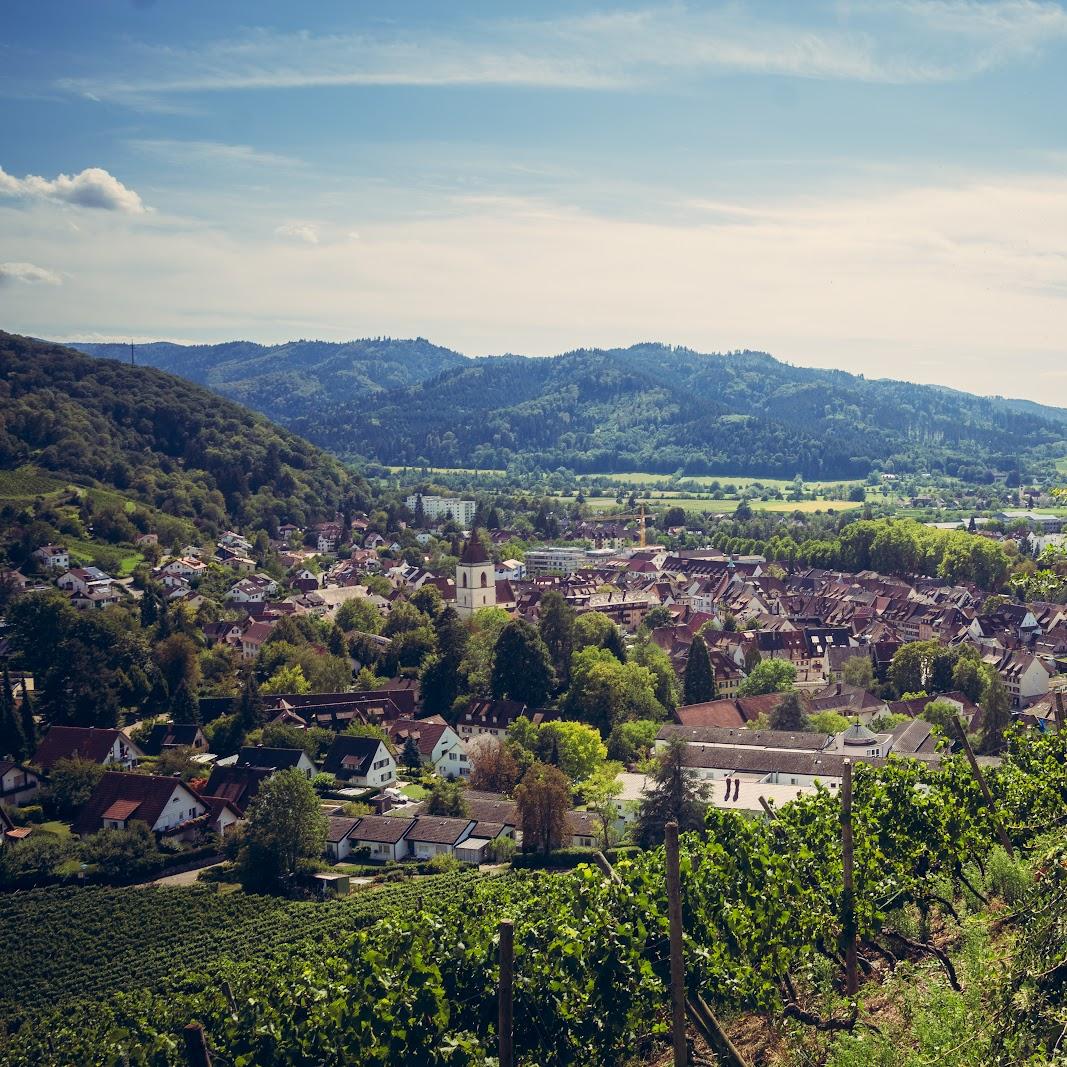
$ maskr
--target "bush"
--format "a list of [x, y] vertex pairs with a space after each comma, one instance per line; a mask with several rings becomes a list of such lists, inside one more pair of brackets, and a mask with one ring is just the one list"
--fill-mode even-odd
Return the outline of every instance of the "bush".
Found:
[[133, 821], [127, 829], [102, 829], [85, 840], [86, 859], [97, 865], [99, 875], [105, 880], [121, 882], [147, 880], [157, 873], [163, 864], [163, 858], [156, 846], [151, 830], [143, 822]]
[[485, 854], [488, 861], [494, 863], [502, 863], [511, 860], [516, 853], [517, 845], [514, 839], [506, 836], [501, 836], [492, 840], [487, 847]]
[[1025, 864], [1008, 856], [1002, 848], [997, 847], [991, 854], [987, 864], [986, 875], [988, 888], [1008, 904], [1015, 904], [1024, 899], [1032, 884], [1031, 874]]
[[556, 850], [547, 854], [537, 853], [519, 853], [513, 856], [511, 863], [514, 869], [570, 870], [583, 863], [594, 863], [595, 849], [568, 847]]
[[20, 807], [9, 809], [9, 813], [16, 824], [21, 826], [31, 823], [42, 823], [45, 819], [44, 810], [41, 804], [33, 804]]
[[457, 870], [462, 866], [461, 862], [453, 855], [446, 853], [439, 853], [432, 858], [428, 863], [429, 868], [432, 873], [442, 873]]

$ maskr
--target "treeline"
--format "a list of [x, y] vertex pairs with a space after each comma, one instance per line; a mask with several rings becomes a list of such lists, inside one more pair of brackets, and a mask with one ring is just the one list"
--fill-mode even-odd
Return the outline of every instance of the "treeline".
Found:
[[88, 357], [60, 346], [0, 332], [0, 468], [14, 468], [29, 463], [83, 484], [100, 484], [210, 530], [234, 524], [271, 528], [287, 520], [301, 525], [334, 516], [343, 506], [367, 507], [370, 498], [365, 484], [349, 475], [338, 462], [289, 432], [272, 426], [261, 417], [185, 381], [156, 370]]
[[777, 530], [765, 539], [738, 533], [735, 527], [726, 527], [712, 534], [710, 540], [713, 546], [732, 553], [758, 553], [780, 563], [854, 572], [873, 570], [882, 574], [903, 577], [919, 575], [939, 578], [950, 584], [972, 583], [987, 591], [998, 591], [1006, 583], [1014, 561], [1003, 543], [961, 530], [944, 530], [930, 527], [911, 519], [862, 519], [843, 524], [839, 532], [811, 530], [811, 536], [805, 537], [803, 527], [795, 529], [797, 536]]

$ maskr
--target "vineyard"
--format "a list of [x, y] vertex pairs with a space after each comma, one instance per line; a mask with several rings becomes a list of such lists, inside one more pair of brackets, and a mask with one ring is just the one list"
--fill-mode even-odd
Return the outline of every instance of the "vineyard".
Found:
[[[827, 791], [783, 807], [772, 821], [753, 821], [735, 812], [710, 812], [706, 833], [682, 835], [681, 868], [687, 990], [705, 1000], [727, 1027], [748, 1022], [778, 1036], [778, 1063], [866, 1067], [1036, 1065], [1058, 1062], [1067, 1023], [1067, 734], [1017, 739], [1000, 766], [986, 771], [996, 810], [991, 810], [963, 758], [947, 757], [938, 770], [912, 760], [856, 769], [853, 801], [854, 909], [843, 910], [840, 801]], [[163, 955], [148, 989], [130, 946], [117, 954], [97, 940], [94, 957], [126, 962], [126, 979], [105, 968], [108, 984], [128, 991], [31, 1015], [0, 1038], [0, 1063], [182, 1065], [181, 1026], [199, 1020], [219, 1063], [238, 1065], [329, 1064], [489, 1066], [495, 1062], [498, 921], [513, 920], [515, 948], [514, 1034], [517, 1062], [527, 1067], [607, 1067], [646, 1061], [668, 1030], [666, 893], [663, 850], [618, 863], [616, 882], [590, 866], [560, 875], [530, 874], [436, 882], [432, 891], [360, 912], [362, 902], [328, 908], [304, 930], [299, 906], [257, 902], [260, 918], [242, 917], [246, 904], [204, 900], [205, 907], [234, 907], [234, 928], [216, 916], [216, 949], [205, 963], [195, 921], [166, 948], [148, 918], [116, 913], [116, 923], [146, 956]], [[36, 917], [0, 912], [5, 948], [19, 958], [16, 975], [44, 965], [69, 996], [78, 985], [48, 959], [71, 927], [61, 899], [45, 897], [53, 929], [38, 934], [29, 966], [25, 940]], [[846, 944], [857, 944], [862, 986], [857, 997], [847, 995], [844, 982]], [[271, 927], [289, 922], [294, 930], [280, 938]]]
[[183, 970], [208, 967], [216, 961], [261, 960], [278, 952], [312, 954], [318, 945], [323, 951], [355, 930], [386, 917], [407, 915], [466, 895], [480, 877], [474, 872], [462, 872], [429, 877], [331, 902], [300, 902], [238, 893], [220, 895], [207, 887], [124, 889], [97, 887], [61, 887], [0, 895], [0, 957], [5, 960], [5, 981], [0, 987], [0, 1018], [8, 1019], [46, 1007], [55, 1008], [85, 997], [89, 989], [97, 998], [129, 988], [153, 989]]

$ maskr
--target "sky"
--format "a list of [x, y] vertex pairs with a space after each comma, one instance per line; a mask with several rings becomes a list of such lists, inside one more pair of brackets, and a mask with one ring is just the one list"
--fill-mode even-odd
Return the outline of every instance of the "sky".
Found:
[[728, 3], [381, 3], [172, 0], [5, 0], [0, 45], [0, 328], [52, 339], [213, 341], [422, 336], [472, 356], [508, 352], [537, 355], [655, 340], [712, 352], [758, 348], [789, 362], [1067, 404], [1067, 7], [1052, 0], [861, 0]]

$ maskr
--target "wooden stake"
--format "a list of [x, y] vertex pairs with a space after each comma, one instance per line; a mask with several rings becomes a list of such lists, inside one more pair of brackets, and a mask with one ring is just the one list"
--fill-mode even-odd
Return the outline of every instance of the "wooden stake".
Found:
[[767, 815], [770, 821], [775, 821], [777, 818], [776, 814], [764, 796], [760, 795], [758, 799], [763, 809]]
[[509, 920], [502, 920], [499, 925], [499, 959], [498, 1010], [498, 1050], [500, 1067], [514, 1067], [513, 1030], [513, 964], [514, 956], [513, 933], [513, 923]]
[[687, 1067], [685, 977], [679, 860], [679, 825], [672, 821], [665, 825], [666, 884], [668, 899], [670, 950], [670, 975], [672, 1018], [672, 1038], [674, 1057], [674, 1067]]
[[602, 851], [598, 850], [593, 855], [594, 860], [603, 873], [615, 884], [622, 885], [623, 883], [622, 879], [614, 869], [610, 862]]
[[843, 776], [841, 798], [841, 839], [843, 863], [843, 885], [841, 917], [846, 969], [846, 994], [852, 998], [858, 991], [858, 972], [854, 888], [854, 866], [852, 817], [853, 781], [851, 760], [845, 759], [843, 763]]
[[1010, 839], [997, 816], [995, 804], [984, 775], [977, 761], [976, 757], [965, 730], [958, 720], [953, 719], [958, 738], [961, 742], [973, 776], [978, 784], [990, 813], [998, 839], [1007, 854], [1014, 859], [1014, 850]]
[[190, 1067], [212, 1067], [212, 1060], [206, 1042], [205, 1033], [202, 1025], [194, 1022], [186, 1025], [183, 1029], [183, 1036], [187, 1061]]
[[1055, 693], [1055, 709], [1054, 713], [1058, 731], [1065, 731], [1065, 719], [1064, 696], [1062, 691], [1057, 690]]

